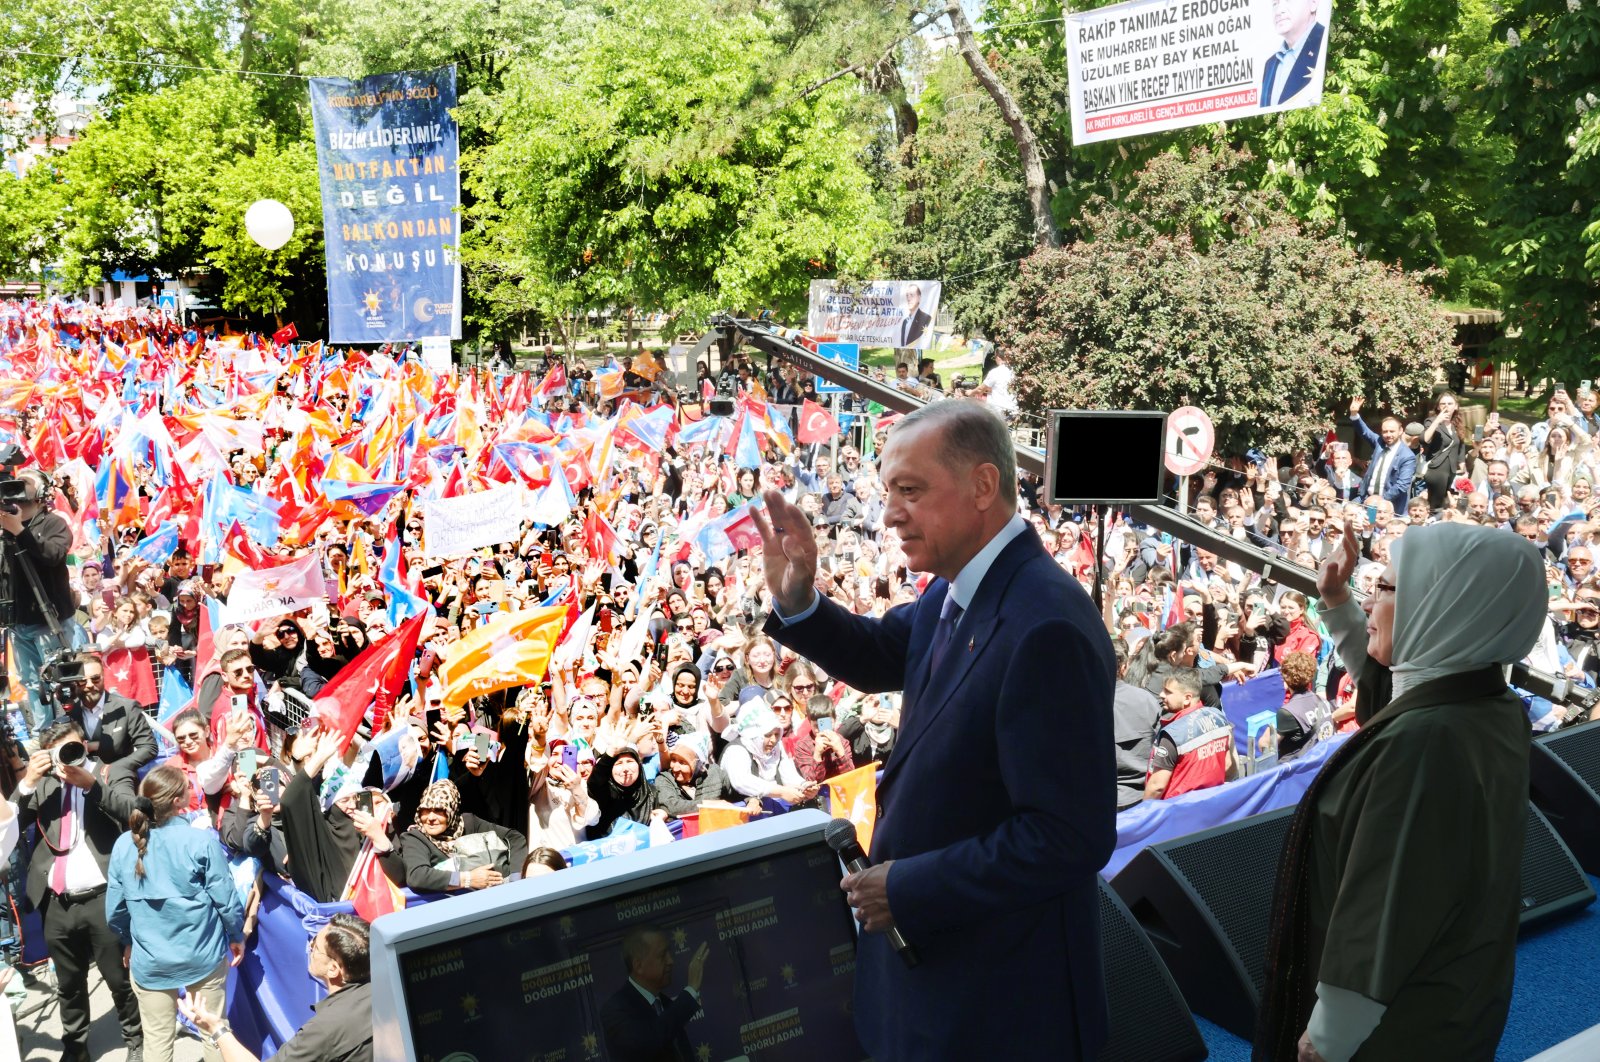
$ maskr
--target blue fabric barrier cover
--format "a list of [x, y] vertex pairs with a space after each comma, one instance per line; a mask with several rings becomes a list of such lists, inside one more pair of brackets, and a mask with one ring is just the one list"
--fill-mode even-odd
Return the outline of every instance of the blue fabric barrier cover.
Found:
[[1338, 735], [1313, 745], [1297, 757], [1272, 770], [1168, 800], [1146, 800], [1117, 815], [1118, 840], [1111, 859], [1101, 873], [1110, 881], [1139, 851], [1147, 846], [1297, 803], [1331, 751], [1344, 741], [1344, 736]]
[[[308, 974], [307, 963], [311, 941], [334, 913], [355, 911], [350, 903], [320, 904], [274, 875], [266, 875], [256, 928], [239, 967], [230, 971], [228, 990], [228, 1019], [238, 1039], [261, 1058], [276, 1052], [312, 1015], [311, 1005], [327, 995], [323, 986]], [[444, 898], [445, 894], [417, 894], [404, 889], [408, 907]]]
[[1241, 683], [1225, 683], [1222, 692], [1222, 710], [1233, 726], [1236, 750], [1242, 757], [1247, 751], [1247, 719], [1258, 712], [1269, 710], [1275, 713], [1285, 702], [1285, 686], [1280, 671], [1275, 669]]

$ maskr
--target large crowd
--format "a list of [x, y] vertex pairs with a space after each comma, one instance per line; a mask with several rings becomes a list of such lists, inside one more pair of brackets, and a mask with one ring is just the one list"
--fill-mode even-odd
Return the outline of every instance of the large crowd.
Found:
[[[350, 900], [367, 920], [418, 894], [461, 893], [563, 868], [583, 843], [629, 830], [662, 844], [712, 809], [745, 817], [823, 802], [828, 781], [888, 759], [900, 724], [899, 695], [862, 695], [760, 633], [771, 604], [746, 514], [768, 489], [799, 505], [819, 531], [818, 591], [873, 616], [914, 599], [928, 577], [909, 569], [885, 514], [874, 461], [896, 417], [848, 398], [823, 438], [804, 429], [816, 382], [789, 365], [735, 355], [679, 390], [654, 356], [590, 365], [546, 349], [533, 367], [433, 373], [408, 350], [332, 351], [321, 344], [199, 334], [151, 312], [47, 302], [0, 309], [0, 437], [22, 447], [16, 512], [0, 512], [10, 549], [40, 571], [38, 596], [9, 562], [11, 731], [0, 775], [26, 903], [40, 911], [61, 1001], [66, 1058], [87, 1058], [89, 965], [110, 985], [129, 1051], [170, 1059], [180, 1004], [216, 1059], [227, 1046], [225, 972], [247, 949], [258, 875], [281, 877], [319, 904]], [[1381, 586], [1392, 545], [1412, 527], [1442, 519], [1498, 525], [1536, 543], [1549, 563], [1550, 618], [1531, 664], [1591, 681], [1599, 671], [1600, 587], [1593, 575], [1599, 421], [1593, 392], [1555, 393], [1543, 422], [1468, 429], [1454, 395], [1441, 394], [1424, 424], [1386, 416], [1375, 431], [1350, 402], [1351, 444], [1330, 437], [1284, 458], [1232, 455], [1192, 483], [1192, 516], [1220, 532], [1313, 569], [1348, 534], [1358, 538], [1357, 588]], [[1274, 726], [1250, 743], [1285, 760], [1355, 723], [1354, 694], [1311, 599], [1119, 515], [1098, 549], [1083, 513], [1049, 504], [1026, 474], [1017, 484], [1024, 514], [1062, 565], [1090, 588], [1100, 559], [1105, 613], [1122, 670], [1115, 709], [1120, 807], [1222, 784], [1244, 770], [1221, 699], [1227, 687], [1278, 670], [1287, 694]], [[344, 915], [318, 934], [307, 967], [340, 1004], [322, 1007], [280, 1057], [326, 1057], [329, 1042], [365, 1029], [366, 922]], [[441, 557], [427, 543], [429, 504], [511, 486], [530, 499], [524, 520], [505, 539]], [[523, 674], [469, 697], [463, 679], [481, 628], [517, 630], [537, 612], [550, 650], [517, 657]], [[314, 555], [319, 599], [232, 624], [236, 579]], [[878, 375], [921, 398], [953, 394], [1017, 415], [1004, 355], [978, 380], [943, 382], [929, 360]], [[63, 681], [46, 609], [56, 611], [81, 669]], [[1562, 709], [1533, 700], [1534, 726], [1558, 726]], [[710, 395], [733, 399], [733, 416], [711, 415]]]

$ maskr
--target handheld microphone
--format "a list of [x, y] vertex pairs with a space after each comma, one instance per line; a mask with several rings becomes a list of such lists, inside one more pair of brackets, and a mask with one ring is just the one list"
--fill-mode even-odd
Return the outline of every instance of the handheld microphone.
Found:
[[[871, 865], [857, 838], [857, 833], [853, 823], [844, 819], [833, 819], [824, 831], [824, 840], [835, 852], [849, 873], [859, 873], [868, 869]], [[907, 943], [898, 928], [891, 928], [887, 935], [888, 941], [908, 968], [914, 968], [919, 965], [920, 959], [913, 947]]]

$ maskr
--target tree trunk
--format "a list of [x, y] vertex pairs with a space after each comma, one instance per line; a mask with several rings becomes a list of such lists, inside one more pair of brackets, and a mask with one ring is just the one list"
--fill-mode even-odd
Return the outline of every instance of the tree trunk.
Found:
[[1051, 213], [1048, 186], [1037, 139], [1015, 99], [980, 53], [972, 25], [958, 2], [950, 0], [945, 10], [952, 22], [962, 56], [976, 78], [995, 102], [1015, 141], [1023, 167], [1037, 248], [1060, 246], [1060, 236]]
[[925, 205], [920, 194], [922, 184], [916, 168], [917, 159], [916, 140], [919, 124], [917, 112], [908, 99], [903, 82], [891, 54], [885, 57], [864, 74], [867, 87], [890, 103], [894, 112], [897, 136], [898, 160], [905, 174], [905, 188], [909, 200], [903, 223], [908, 227], [920, 226], [925, 219]]

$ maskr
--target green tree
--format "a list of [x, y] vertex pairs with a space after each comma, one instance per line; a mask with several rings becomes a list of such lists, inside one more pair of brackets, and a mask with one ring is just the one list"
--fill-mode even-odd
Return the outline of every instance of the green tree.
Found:
[[[1238, 177], [1255, 187], [1279, 190], [1295, 213], [1305, 220], [1330, 223], [1361, 251], [1411, 269], [1440, 269], [1439, 288], [1446, 297], [1493, 304], [1499, 295], [1499, 250], [1487, 219], [1504, 177], [1505, 139], [1493, 132], [1478, 89], [1499, 46], [1489, 40], [1492, 0], [1441, 4], [1431, 0], [1375, 0], [1337, 7], [1331, 23], [1324, 98], [1318, 107], [1089, 145], [1071, 146], [1064, 41], [1059, 0], [990, 0], [985, 8], [986, 38], [998, 57], [998, 67], [1016, 88], [1034, 128], [1042, 132], [1047, 173], [1056, 186], [1055, 216], [1070, 233], [1086, 203], [1098, 196], [1116, 198], [1155, 155], [1176, 147], [1229, 145], [1252, 155]], [[1100, 7], [1115, 0], [1096, 0], [1087, 7]]]
[[[260, 312], [280, 311], [321, 252], [314, 149], [305, 140], [280, 141], [276, 128], [262, 123], [250, 82], [228, 75], [205, 75], [147, 95], [133, 97], [108, 117], [92, 122], [72, 148], [39, 168], [53, 178], [59, 208], [49, 216], [34, 215], [41, 231], [55, 233], [60, 278], [69, 289], [95, 284], [117, 270], [171, 276], [205, 262], [225, 271], [224, 305]], [[297, 218], [297, 236], [281, 250], [267, 253], [249, 241], [243, 230], [243, 212], [254, 200], [268, 196], [285, 200]]]
[[960, 58], [947, 55], [930, 65], [917, 106], [919, 116], [914, 181], [907, 181], [901, 199], [906, 205], [901, 214], [919, 219], [904, 226], [885, 252], [885, 272], [896, 276], [941, 278], [944, 282], [941, 309], [950, 311], [963, 332], [991, 334], [1005, 292], [1016, 274], [1016, 263], [1034, 248], [1026, 191], [1014, 145], [999, 115]]
[[1596, 281], [1600, 274], [1600, 99], [1595, 93], [1600, 80], [1600, 12], [1592, 6], [1556, 0], [1516, 0], [1495, 26], [1495, 35], [1507, 42], [1489, 76], [1488, 108], [1494, 127], [1513, 144], [1493, 210], [1506, 258], [1504, 308], [1511, 352], [1524, 371], [1571, 382], [1595, 375], [1600, 355], [1600, 334], [1595, 330]]
[[500, 94], [472, 93], [462, 112], [484, 129], [489, 142], [466, 157], [463, 182], [474, 198], [462, 246], [472, 285], [500, 311], [537, 309], [551, 316], [575, 308], [632, 307], [698, 315], [720, 306], [800, 313], [811, 276], [864, 271], [889, 230], [864, 157], [870, 140], [848, 120], [855, 100], [847, 81], [809, 90], [767, 82], [782, 56], [770, 12], [700, 0], [628, 0], [605, 25], [560, 56], [520, 57], [509, 66]]
[[1426, 397], [1436, 369], [1454, 357], [1450, 328], [1418, 278], [1363, 256], [1325, 229], [1296, 219], [1280, 192], [1252, 190], [1237, 177], [1250, 161], [1236, 152], [1199, 149], [1154, 157], [1121, 200], [1091, 199], [1080, 216], [1084, 238], [1060, 250], [1039, 251], [1025, 262], [997, 332], [997, 342], [1011, 353], [1024, 408], [1171, 408], [1191, 402], [1207, 410], [1217, 424], [1219, 449], [1236, 452], [1257, 444], [1282, 453], [1334, 422], [1336, 407], [1353, 394], [1377, 395], [1387, 407], [1406, 408]]

